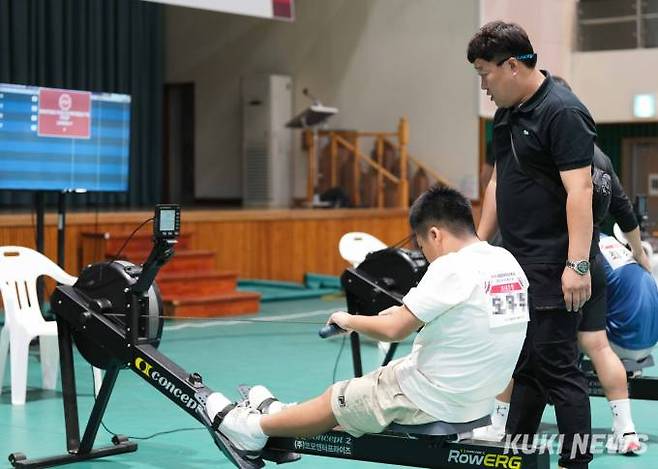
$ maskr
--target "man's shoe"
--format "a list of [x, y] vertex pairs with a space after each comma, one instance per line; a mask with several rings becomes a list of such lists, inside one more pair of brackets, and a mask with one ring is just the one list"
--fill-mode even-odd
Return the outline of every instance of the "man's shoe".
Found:
[[505, 432], [504, 429], [500, 429], [491, 425], [481, 427], [473, 430], [473, 438], [479, 440], [499, 442], [504, 440], [505, 436]]
[[261, 451], [269, 438], [261, 431], [259, 422], [260, 414], [249, 407], [232, 404], [230, 400], [220, 393], [216, 392], [207, 397], [206, 410], [213, 423], [213, 428], [227, 438], [233, 446], [237, 450], [245, 457], [253, 459], [259, 457]]
[[612, 437], [609, 437], [606, 446], [609, 452], [624, 454], [634, 454], [641, 450], [641, 445], [637, 435], [635, 432], [621, 433], [614, 432]]

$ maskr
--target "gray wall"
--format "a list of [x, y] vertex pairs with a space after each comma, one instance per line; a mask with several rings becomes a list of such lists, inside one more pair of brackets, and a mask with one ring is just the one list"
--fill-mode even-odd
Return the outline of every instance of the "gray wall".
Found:
[[[478, 87], [475, 73], [464, 57], [467, 41], [479, 26], [479, 0], [296, 0], [296, 22], [287, 23], [177, 7], [167, 7], [167, 82], [194, 82], [196, 86], [196, 196], [202, 198], [241, 198], [241, 150], [240, 76], [253, 73], [270, 73], [291, 75], [294, 85], [293, 110], [300, 111], [310, 103], [301, 93], [306, 86], [326, 104], [338, 107], [341, 113], [332, 119], [331, 127], [364, 130], [395, 130], [400, 116], [408, 116], [410, 124], [410, 153], [427, 163], [471, 196], [476, 197], [478, 149]], [[295, 196], [304, 196], [306, 163], [299, 148], [300, 137], [297, 131], [294, 136]]]

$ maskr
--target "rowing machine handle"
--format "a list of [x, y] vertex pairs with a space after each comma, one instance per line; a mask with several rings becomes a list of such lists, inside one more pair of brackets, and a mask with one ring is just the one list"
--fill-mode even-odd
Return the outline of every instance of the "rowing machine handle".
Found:
[[322, 339], [327, 338], [346, 332], [346, 331], [336, 324], [332, 323], [324, 326], [319, 330], [319, 335]]

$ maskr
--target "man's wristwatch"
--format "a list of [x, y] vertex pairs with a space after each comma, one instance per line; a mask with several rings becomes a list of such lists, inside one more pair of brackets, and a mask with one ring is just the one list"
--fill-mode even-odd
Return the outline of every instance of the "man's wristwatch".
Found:
[[566, 266], [574, 270], [578, 274], [582, 276], [586, 275], [590, 269], [590, 262], [587, 260], [578, 260], [574, 261], [568, 260], [566, 262]]

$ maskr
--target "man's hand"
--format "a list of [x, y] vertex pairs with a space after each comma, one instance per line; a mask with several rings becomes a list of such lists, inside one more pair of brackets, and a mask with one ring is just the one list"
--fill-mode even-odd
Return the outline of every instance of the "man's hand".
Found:
[[327, 325], [332, 324], [336, 324], [347, 332], [351, 332], [352, 330], [350, 326], [350, 320], [352, 316], [351, 314], [342, 311], [339, 311], [332, 313], [327, 322]]
[[567, 311], [579, 311], [590, 297], [591, 295], [591, 277], [589, 272], [585, 275], [581, 276], [572, 269], [566, 266], [562, 276], [562, 288]]

